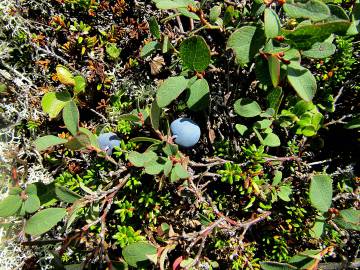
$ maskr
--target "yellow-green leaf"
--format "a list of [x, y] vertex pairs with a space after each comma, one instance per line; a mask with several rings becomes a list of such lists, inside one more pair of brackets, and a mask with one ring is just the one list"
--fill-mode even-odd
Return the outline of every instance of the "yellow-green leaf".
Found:
[[75, 84], [74, 76], [72, 74], [67, 68], [61, 65], [58, 65], [56, 68], [56, 74], [60, 82], [65, 85], [70, 86], [74, 86]]
[[49, 114], [50, 118], [55, 118], [59, 114], [66, 104], [67, 103], [71, 100], [71, 95], [67, 92], [49, 92], [44, 95], [41, 103], [43, 111]]

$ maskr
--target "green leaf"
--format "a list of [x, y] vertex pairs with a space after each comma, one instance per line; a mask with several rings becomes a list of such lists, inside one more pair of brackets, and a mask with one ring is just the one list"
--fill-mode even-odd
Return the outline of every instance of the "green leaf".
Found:
[[279, 59], [275, 56], [274, 55], [270, 55], [268, 58], [268, 64], [271, 80], [274, 87], [277, 87], [279, 83], [280, 79], [280, 63]]
[[97, 138], [95, 134], [94, 134], [89, 130], [85, 128], [81, 127], [80, 126], [79, 131], [82, 133], [88, 136], [88, 137], [90, 141], [91, 146], [95, 147], [96, 148], [100, 148], [100, 146]]
[[282, 186], [280, 186], [279, 191], [278, 190], [277, 194], [281, 200], [286, 201], [286, 202], [290, 201], [290, 197], [289, 197], [292, 193], [292, 188], [290, 186], [284, 185]]
[[70, 132], [71, 134], [75, 136], [78, 133], [79, 129], [79, 112], [77, 107], [74, 101], [72, 100], [69, 102], [65, 104], [63, 111], [63, 118], [65, 125]]
[[166, 143], [166, 144], [163, 148], [163, 152], [168, 156], [175, 156], [178, 152], [178, 145], [174, 144]]
[[49, 92], [44, 95], [41, 102], [42, 108], [44, 112], [49, 114], [50, 118], [54, 118], [59, 114], [66, 104], [67, 103], [71, 100], [71, 95], [67, 92]]
[[178, 177], [181, 179], [185, 179], [189, 177], [189, 174], [185, 169], [180, 163], [176, 163], [173, 169]]
[[309, 257], [304, 255], [296, 254], [296, 255], [290, 258], [288, 262], [293, 265], [297, 267], [297, 269], [311, 269], [313, 266], [315, 262], [315, 259]]
[[326, 219], [324, 217], [320, 216], [318, 216], [313, 226], [310, 230], [310, 233], [311, 237], [318, 239], [321, 238], [322, 235], [324, 231], [325, 225], [325, 223]]
[[163, 170], [164, 168], [164, 164], [160, 164], [156, 160], [149, 162], [144, 165], [145, 167], [145, 173], [152, 175], [156, 175], [160, 174]]
[[111, 43], [106, 46], [106, 51], [110, 58], [115, 60], [119, 58], [121, 52], [121, 48], [120, 50], [116, 45], [117, 44]]
[[269, 8], [266, 8], [264, 14], [264, 22], [265, 34], [268, 39], [274, 38], [279, 35], [280, 29], [280, 21], [278, 16], [275, 11]]
[[249, 99], [245, 98], [241, 98], [236, 101], [234, 105], [234, 109], [237, 114], [244, 117], [254, 117], [260, 114], [262, 111], [258, 103]]
[[164, 35], [163, 40], [162, 49], [162, 53], [164, 54], [168, 52], [171, 48], [173, 48], [172, 44], [169, 42], [169, 38], [168, 35]]
[[193, 1], [183, 0], [153, 0], [153, 2], [155, 2], [157, 8], [160, 9], [175, 9], [183, 7], [185, 8], [186, 7], [191, 3], [193, 3]]
[[40, 207], [40, 200], [38, 196], [34, 194], [29, 194], [27, 198], [24, 203], [24, 207], [26, 212], [29, 213], [33, 213], [37, 211]]
[[263, 270], [292, 270], [297, 269], [297, 268], [289, 264], [284, 263], [272, 262], [260, 262], [260, 265]]
[[314, 207], [319, 211], [323, 213], [328, 211], [331, 205], [333, 191], [332, 186], [332, 180], [329, 175], [316, 175], [311, 178], [311, 180], [309, 194], [311, 204]]
[[25, 190], [26, 194], [37, 195], [37, 186], [34, 184], [30, 184], [28, 185], [27, 185]]
[[91, 141], [88, 135], [84, 133], [80, 133], [75, 136], [72, 137], [64, 146], [71, 150], [80, 150], [86, 148], [87, 146], [91, 146]]
[[316, 135], [317, 130], [316, 129], [313, 125], [308, 125], [306, 126], [301, 129], [301, 133], [305, 136], [307, 137], [311, 137], [315, 135]]
[[303, 3], [299, 1], [295, 2], [286, 3], [282, 6], [287, 15], [293, 18], [299, 18], [310, 19], [313, 21], [320, 21], [324, 20], [330, 16], [330, 10], [326, 4], [318, 0], [310, 0]]
[[236, 123], [235, 128], [241, 135], [245, 135], [244, 134], [248, 129], [245, 125], [237, 124]]
[[73, 203], [77, 200], [83, 197], [80, 196], [80, 195], [62, 186], [58, 185], [56, 185], [55, 188], [55, 192], [57, 197], [62, 201], [68, 203]]
[[25, 233], [36, 236], [44, 233], [48, 231], [52, 228], [60, 221], [61, 221], [66, 214], [66, 209], [62, 208], [50, 208], [42, 210], [34, 215], [28, 220], [27, 221], [25, 225]]
[[180, 178], [176, 173], [175, 168], [174, 170], [174, 166], [172, 170], [171, 169], [170, 180], [171, 182], [175, 182], [179, 180]]
[[150, 16], [149, 23], [149, 28], [152, 35], [158, 39], [162, 38], [161, 37], [160, 28], [158, 23], [155, 17], [153, 15], [151, 18]]
[[345, 34], [350, 26], [350, 22], [342, 20], [338, 20], [340, 21], [335, 21], [313, 24], [299, 26], [294, 30], [282, 30], [284, 34], [287, 39], [287, 43], [288, 43], [296, 48], [301, 49], [309, 49], [314, 43], [318, 42], [322, 42], [326, 40], [330, 35], [334, 33], [339, 34]]
[[77, 94], [84, 92], [85, 92], [86, 82], [85, 78], [79, 75], [74, 77], [75, 84], [74, 88], [74, 92]]
[[151, 107], [150, 116], [151, 124], [154, 130], [159, 130], [159, 126], [161, 113], [162, 112], [161, 108], [158, 105], [156, 100], [155, 99], [152, 103]]
[[6, 217], [14, 215], [20, 208], [22, 204], [22, 200], [20, 196], [18, 195], [10, 195], [1, 200], [0, 203], [0, 217]]
[[199, 36], [191, 36], [183, 41], [180, 46], [180, 56], [183, 63], [186, 68], [196, 71], [201, 72], [207, 68], [210, 63], [210, 49], [207, 44], [203, 37]]
[[122, 254], [125, 260], [129, 265], [133, 267], [137, 267], [137, 263], [149, 260], [147, 256], [157, 254], [157, 250], [156, 247], [147, 242], [141, 241], [140, 242], [136, 242], [127, 246], [122, 250]]
[[262, 143], [264, 145], [271, 147], [275, 147], [280, 146], [281, 143], [279, 138], [276, 134], [272, 133], [268, 133]]
[[157, 103], [160, 108], [166, 107], [168, 105], [180, 95], [187, 87], [188, 80], [184, 78], [186, 77], [180, 76], [176, 76], [178, 77], [171, 77], [165, 80], [160, 86], [157, 91], [156, 97]]
[[7, 85], [3, 83], [0, 83], [0, 94], [5, 93], [7, 90]]
[[269, 119], [265, 119], [258, 121], [255, 123], [255, 127], [259, 129], [266, 129], [270, 127], [272, 125], [273, 121]]
[[162, 142], [160, 140], [148, 137], [136, 137], [131, 139], [130, 138], [129, 142], [149, 142], [154, 144], [158, 144]]
[[150, 42], [144, 45], [140, 52], [140, 56], [143, 57], [149, 56], [152, 53], [158, 49], [159, 45], [160, 44], [156, 41], [150, 41]]
[[335, 45], [331, 43], [323, 42], [321, 43], [317, 42], [308, 50], [302, 52], [302, 55], [306, 57], [311, 58], [320, 59], [328, 57], [334, 54], [336, 49], [336, 47]]
[[44, 184], [40, 182], [36, 182], [35, 184], [37, 189], [37, 194], [40, 200], [41, 205], [44, 206], [50, 206], [54, 204], [57, 200], [55, 192], [55, 185], [53, 182], [47, 185]]
[[282, 178], [282, 172], [280, 171], [275, 171], [275, 173], [272, 183], [273, 186], [276, 186], [281, 182]]
[[231, 24], [231, 23], [236, 12], [235, 11], [234, 6], [230, 6], [229, 4], [226, 9], [224, 15], [223, 23], [225, 26]]
[[215, 23], [221, 14], [221, 6], [219, 5], [215, 5], [217, 6], [213, 6], [210, 10], [209, 17], [210, 18], [210, 22]]
[[350, 209], [345, 209], [340, 211], [340, 216], [334, 220], [337, 225], [345, 229], [355, 230], [360, 231], [360, 210], [358, 210], [354, 208], [348, 208]]
[[352, 9], [351, 19], [352, 18], [350, 27], [349, 28], [346, 34], [349, 35], [357, 35], [360, 31], [360, 4], [359, 2], [355, 2]]
[[313, 98], [316, 92], [317, 88], [316, 80], [315, 78], [309, 70], [303, 67], [299, 64], [295, 62], [292, 62], [289, 66], [288, 64], [287, 72], [287, 76], [288, 80], [291, 85], [302, 99], [306, 101], [311, 101]]
[[259, 87], [266, 90], [272, 87], [272, 83], [269, 70], [269, 65], [267, 60], [260, 56], [256, 56], [255, 59], [255, 69], [256, 79], [259, 80]]
[[72, 74], [65, 66], [59, 65], [56, 68], [56, 74], [59, 80], [62, 84], [70, 86], [74, 86], [75, 84], [74, 76]]
[[65, 139], [63, 139], [53, 135], [48, 135], [38, 138], [34, 141], [34, 145], [35, 145], [37, 151], [43, 151], [50, 147], [57, 145], [66, 143], [68, 141]]
[[254, 57], [259, 51], [259, 49], [263, 46], [265, 42], [265, 38], [263, 30], [254, 26], [244, 26], [232, 33], [227, 43], [227, 48], [232, 48], [235, 54], [237, 63], [241, 65], [244, 65], [251, 61]]
[[209, 103], [209, 87], [208, 83], [206, 79], [199, 79], [194, 83], [190, 86], [189, 90], [190, 94], [188, 99], [187, 101], [187, 105], [190, 109], [194, 111], [198, 111], [207, 108]]
[[296, 49], [292, 48], [284, 52], [284, 54], [283, 59], [287, 60], [291, 62], [293, 62], [294, 61], [299, 63], [300, 65], [301, 59], [301, 55], [299, 51]]
[[[23, 190], [19, 187], [10, 187], [9, 190], [9, 195], [20, 195], [22, 191]], [[31, 185], [27, 185], [30, 186], [34, 184], [29, 184]]]
[[328, 20], [349, 20], [349, 17], [346, 12], [341, 6], [334, 4], [327, 4], [328, 8], [330, 9], [331, 15], [331, 16], [326, 19]]
[[181, 15], [185, 16], [189, 18], [191, 18], [195, 20], [200, 20], [199, 16], [196, 14], [192, 12], [191, 12], [186, 8], [178, 8], [178, 10], [181, 14]]
[[277, 87], [273, 89], [272, 89], [267, 96], [267, 98], [269, 105], [270, 108], [274, 109], [275, 113], [277, 114], [282, 100], [283, 92], [281, 87]]
[[157, 160], [158, 157], [156, 153], [151, 151], [146, 151], [148, 152], [141, 153], [134, 151], [133, 151], [129, 153], [128, 160], [136, 167], [144, 167], [145, 163], [146, 163]]
[[164, 175], [167, 176], [168, 176], [171, 171], [172, 167], [172, 161], [168, 159], [164, 165]]

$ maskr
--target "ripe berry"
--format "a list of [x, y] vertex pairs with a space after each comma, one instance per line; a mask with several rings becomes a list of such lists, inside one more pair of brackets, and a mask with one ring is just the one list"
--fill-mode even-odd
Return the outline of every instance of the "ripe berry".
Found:
[[120, 140], [116, 134], [111, 132], [107, 133], [104, 133], [99, 135], [98, 140], [100, 147], [103, 151], [106, 151], [107, 155], [111, 155], [114, 147], [116, 146], [120, 146]]
[[175, 143], [179, 145], [180, 146], [187, 148], [194, 146], [199, 140], [201, 132], [199, 127], [195, 122], [188, 118], [180, 118], [178, 119], [173, 121], [170, 126], [172, 134], [175, 139]]

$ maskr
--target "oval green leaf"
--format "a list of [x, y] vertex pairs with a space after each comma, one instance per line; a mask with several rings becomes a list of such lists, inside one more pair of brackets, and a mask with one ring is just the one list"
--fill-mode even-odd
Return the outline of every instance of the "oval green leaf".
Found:
[[280, 21], [278, 16], [275, 11], [269, 8], [266, 8], [264, 14], [264, 22], [265, 34], [268, 39], [274, 38], [279, 35], [280, 29]]
[[322, 174], [324, 175], [316, 175], [311, 178], [310, 189], [309, 191], [310, 201], [313, 207], [315, 207], [318, 211], [323, 212], [321, 213], [327, 212], [331, 205], [333, 192], [332, 185], [332, 180], [329, 175], [328, 175]]
[[194, 111], [198, 111], [207, 108], [209, 103], [209, 87], [208, 83], [206, 79], [200, 79], [191, 85], [189, 89], [190, 93], [189, 97], [187, 101], [187, 105], [190, 109]]
[[56, 195], [60, 200], [65, 202], [68, 203], [73, 203], [77, 200], [81, 198], [81, 196], [73, 191], [70, 190], [64, 187], [57, 185], [55, 187], [55, 191]]
[[156, 247], [147, 242], [141, 241], [140, 242], [136, 242], [127, 246], [122, 250], [122, 254], [125, 260], [130, 266], [135, 267], [136, 267], [138, 262], [148, 261], [148, 256], [149, 256], [153, 255], [157, 253], [157, 251]]
[[59, 114], [66, 104], [67, 103], [71, 100], [71, 95], [67, 92], [49, 92], [44, 95], [41, 103], [43, 111], [49, 114], [50, 118], [54, 118]]
[[313, 98], [316, 92], [317, 88], [316, 80], [315, 78], [309, 70], [301, 66], [297, 63], [296, 62], [292, 62], [287, 68], [287, 76], [288, 80], [297, 93], [303, 100], [307, 101], [311, 101]]
[[180, 76], [176, 76], [178, 77], [171, 77], [167, 79], [162, 83], [158, 89], [156, 96], [157, 103], [160, 108], [166, 107], [168, 105], [180, 95], [187, 87], [188, 80], [184, 78], [186, 77]]
[[66, 209], [62, 208], [50, 208], [42, 210], [34, 215], [28, 220], [27, 221], [25, 225], [25, 233], [32, 235], [40, 235], [48, 231], [52, 228], [60, 221], [61, 221], [66, 214]]
[[24, 203], [24, 207], [26, 212], [29, 213], [33, 213], [37, 211], [40, 207], [40, 200], [38, 196], [34, 194], [30, 194]]
[[46, 135], [35, 140], [34, 143], [35, 146], [37, 151], [43, 151], [50, 147], [57, 145], [66, 143], [68, 141], [65, 139], [63, 139], [53, 135]]
[[0, 202], [0, 217], [6, 217], [14, 215], [20, 208], [22, 204], [22, 201], [20, 196], [18, 195], [10, 195], [6, 197], [1, 201]]
[[193, 36], [188, 38], [181, 43], [180, 48], [180, 56], [185, 67], [195, 71], [202, 72], [207, 68], [210, 63], [210, 49], [203, 37], [199, 36]]
[[302, 55], [306, 57], [311, 58], [320, 59], [328, 57], [334, 54], [336, 49], [336, 47], [334, 44], [326, 42], [322, 42], [322, 43], [317, 42], [308, 50], [302, 52]]
[[303, 2], [299, 1], [286, 3], [282, 6], [287, 15], [293, 18], [299, 18], [310, 19], [313, 21], [320, 21], [324, 20], [330, 16], [331, 15], [330, 10], [326, 4], [318, 0], [308, 0], [310, 1]]
[[78, 133], [79, 129], [79, 112], [77, 107], [74, 101], [72, 100], [69, 102], [65, 104], [63, 111], [63, 118], [65, 125], [70, 132], [71, 134], [75, 136]]
[[234, 105], [234, 109], [237, 114], [244, 117], [254, 117], [260, 114], [262, 111], [258, 103], [255, 101], [250, 100], [250, 99], [243, 98], [238, 100], [237, 100]]
[[280, 79], [280, 61], [276, 56], [272, 55], [271, 54], [268, 58], [268, 64], [271, 80], [274, 87], [277, 87], [279, 83]]
[[227, 43], [227, 48], [230, 48], [234, 51], [237, 63], [241, 65], [244, 65], [251, 61], [256, 54], [258, 53], [260, 48], [264, 45], [265, 41], [264, 31], [261, 29], [254, 26], [244, 26], [234, 32], [230, 37]]

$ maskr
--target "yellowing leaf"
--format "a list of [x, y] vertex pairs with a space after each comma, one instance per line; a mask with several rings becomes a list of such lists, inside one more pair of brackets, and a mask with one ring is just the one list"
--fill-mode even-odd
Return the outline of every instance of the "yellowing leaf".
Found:
[[75, 84], [74, 76], [72, 74], [67, 68], [61, 65], [58, 65], [56, 68], [57, 76], [60, 82], [65, 85], [70, 86], [74, 86]]

